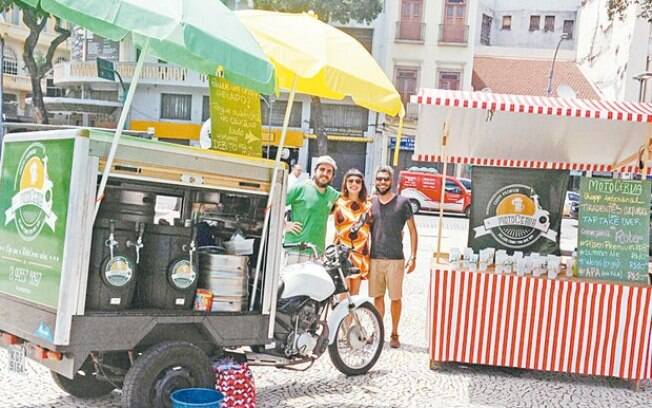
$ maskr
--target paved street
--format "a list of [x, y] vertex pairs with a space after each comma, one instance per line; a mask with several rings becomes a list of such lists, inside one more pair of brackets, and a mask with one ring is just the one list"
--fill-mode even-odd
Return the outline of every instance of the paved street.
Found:
[[[386, 347], [378, 363], [370, 374], [360, 377], [346, 378], [334, 368], [326, 355], [310, 369], [303, 373], [264, 368], [255, 368], [259, 407], [331, 407], [360, 408], [386, 407], [652, 407], [652, 384], [644, 383], [640, 392], [631, 391], [628, 384], [619, 380], [550, 374], [508, 369], [449, 365], [435, 371], [429, 369], [425, 335], [426, 295], [428, 287], [428, 264], [435, 244], [436, 218], [432, 216], [418, 216], [417, 221], [421, 238], [419, 247], [418, 270], [406, 280], [406, 294], [401, 332], [402, 348], [396, 350]], [[17, 376], [6, 372], [6, 352], [0, 354], [0, 405], [4, 407], [25, 408], [119, 407], [120, 394], [115, 392], [107, 399], [82, 402], [67, 396], [55, 386], [46, 370], [30, 362], [28, 376]], [[447, 218], [444, 227], [446, 247], [464, 246], [467, 220], [460, 218]], [[565, 222], [569, 230], [562, 232], [569, 243], [574, 232], [573, 222]]]

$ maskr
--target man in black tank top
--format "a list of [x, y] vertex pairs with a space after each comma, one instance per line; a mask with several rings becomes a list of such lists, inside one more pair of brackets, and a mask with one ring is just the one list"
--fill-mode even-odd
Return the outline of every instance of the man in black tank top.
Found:
[[[383, 317], [385, 306], [384, 302], [385, 292], [388, 292], [391, 302], [392, 330], [390, 340], [390, 347], [395, 348], [400, 347], [398, 328], [402, 306], [402, 289], [405, 272], [410, 273], [414, 271], [416, 265], [417, 243], [417, 232], [411, 207], [409, 202], [406, 198], [396, 195], [391, 191], [393, 170], [390, 166], [381, 166], [376, 172], [376, 178], [375, 185], [377, 194], [372, 197], [371, 218], [371, 257], [369, 277], [369, 296], [374, 298], [375, 306]], [[406, 261], [404, 256], [403, 245], [403, 230], [406, 224], [409, 228], [411, 247], [410, 258]]]

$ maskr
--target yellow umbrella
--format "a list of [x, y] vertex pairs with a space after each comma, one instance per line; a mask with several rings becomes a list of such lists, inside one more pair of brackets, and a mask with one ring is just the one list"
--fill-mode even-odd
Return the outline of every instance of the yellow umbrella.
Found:
[[[403, 117], [405, 112], [400, 96], [391, 82], [369, 52], [354, 38], [340, 30], [320, 21], [312, 14], [304, 13], [300, 14], [284, 13], [256, 10], [243, 10], [235, 13], [258, 42], [267, 57], [275, 67], [279, 88], [289, 91], [289, 97], [276, 159], [278, 165], [285, 140], [295, 93], [299, 93], [331, 99], [340, 100], [350, 96], [354, 103], [365, 108], [393, 116], [399, 115], [400, 119], [394, 160], [397, 161]], [[255, 271], [254, 286], [249, 309], [253, 309], [264, 244], [260, 248]], [[268, 209], [271, 204], [275, 186], [277, 171], [272, 176], [272, 189], [269, 194]], [[269, 220], [266, 214], [262, 235], [266, 237]]]
[[252, 34], [276, 69], [279, 87], [284, 90], [332, 99], [340, 100], [348, 96], [358, 105], [374, 111], [385, 113], [392, 116], [403, 115], [404, 109], [399, 94], [375, 60], [357, 40], [342, 31], [319, 20], [312, 14], [304, 13], [300, 14], [284, 13], [256, 10], [244, 10], [235, 12], [242, 22]]

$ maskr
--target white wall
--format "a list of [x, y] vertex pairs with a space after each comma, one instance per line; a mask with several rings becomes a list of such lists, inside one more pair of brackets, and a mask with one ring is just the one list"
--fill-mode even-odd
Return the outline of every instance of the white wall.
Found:
[[577, 61], [581, 68], [597, 87], [606, 99], [638, 101], [639, 85], [633, 77], [645, 71], [648, 54], [648, 45], [650, 34], [650, 24], [643, 19], [637, 17], [638, 12], [635, 7], [630, 7], [622, 20], [617, 18], [612, 21], [608, 19], [606, 8], [607, 0], [594, 0], [587, 3], [580, 8], [580, 23], [578, 35]]
[[134, 96], [131, 115], [131, 120], [162, 121], [168, 121], [165, 119], [160, 119], [161, 93], [182, 94], [187, 94], [192, 95], [192, 108], [190, 121], [172, 120], [172, 122], [201, 123], [202, 115], [202, 101], [203, 95], [208, 95], [208, 89], [203, 90], [196, 88], [184, 88], [176, 86], [161, 86], [139, 85]]
[[[560, 49], [574, 49], [577, 29], [577, 10], [579, 6], [579, 0], [551, 0], [543, 2], [539, 0], [481, 0], [477, 23], [478, 31], [474, 41], [479, 44], [480, 40], [480, 28], [482, 24], [482, 14], [486, 14], [493, 18], [490, 39], [490, 45], [515, 47], [536, 48], [555, 48], [563, 31], [564, 20], [575, 20], [575, 32], [572, 39], [562, 42]], [[534, 15], [540, 16], [540, 30], [529, 32], [530, 17]], [[545, 32], [543, 29], [545, 24], [545, 16], [555, 16], [554, 31]], [[511, 30], [502, 30], [502, 17], [511, 15]]]

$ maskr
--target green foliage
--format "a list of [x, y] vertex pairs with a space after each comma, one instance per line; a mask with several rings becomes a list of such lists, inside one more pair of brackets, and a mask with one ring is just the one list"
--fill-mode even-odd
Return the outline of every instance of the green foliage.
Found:
[[312, 11], [317, 15], [319, 19], [325, 22], [338, 22], [344, 24], [353, 21], [368, 23], [372, 22], [382, 11], [383, 3], [381, 0], [254, 0], [254, 7], [258, 9], [271, 10], [285, 12], [303, 12]]
[[639, 16], [651, 22], [652, 22], [652, 0], [609, 0], [607, 5], [607, 9], [610, 20], [616, 17], [622, 20], [627, 13], [627, 9], [633, 6], [637, 6], [640, 7], [640, 11]]

